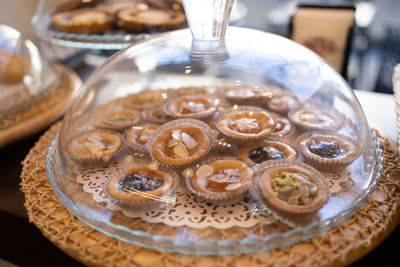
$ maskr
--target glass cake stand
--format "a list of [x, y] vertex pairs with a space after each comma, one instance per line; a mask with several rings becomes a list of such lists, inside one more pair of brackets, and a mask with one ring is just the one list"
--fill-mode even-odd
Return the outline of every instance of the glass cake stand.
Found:
[[[62, 127], [49, 146], [46, 158], [47, 174], [57, 196], [67, 209], [85, 223], [106, 234], [130, 243], [148, 247], [185, 253], [220, 254], [255, 251], [283, 246], [307, 239], [333, 228], [353, 215], [368, 198], [378, 182], [382, 168], [382, 152], [369, 127], [363, 112], [353, 92], [337, 72], [313, 52], [287, 39], [271, 34], [243, 28], [227, 27], [228, 18], [233, 4], [232, 0], [183, 1], [191, 31], [182, 30], [156, 35], [118, 52], [92, 74], [75, 96], [64, 118]], [[270, 184], [276, 194], [282, 188], [268, 182], [268, 172], [278, 166], [284, 168], [275, 179], [288, 172], [301, 190], [292, 189], [310, 200], [294, 203], [289, 210], [283, 210], [281, 201], [265, 190]], [[241, 150], [251, 145], [263, 150], [265, 140], [282, 143], [293, 148], [297, 160], [289, 159], [280, 151], [281, 160], [267, 160], [262, 163], [241, 158]], [[273, 139], [270, 131], [279, 131], [277, 121], [283, 118], [297, 130]], [[214, 182], [223, 187], [216, 196], [212, 193], [204, 193], [195, 186], [197, 177], [209, 189]], [[304, 152], [301, 146], [304, 136], [316, 134], [329, 137], [329, 141], [320, 141], [316, 136]], [[222, 162], [223, 179], [218, 175], [216, 161]], [[313, 160], [308, 157], [309, 150], [323, 157]], [[151, 124], [157, 129], [150, 132], [140, 132]], [[248, 187], [244, 187], [245, 177], [252, 180]], [[229, 125], [224, 128], [222, 122], [227, 120]], [[276, 102], [280, 103], [277, 108], [271, 105]], [[127, 138], [133, 131], [134, 139]]]

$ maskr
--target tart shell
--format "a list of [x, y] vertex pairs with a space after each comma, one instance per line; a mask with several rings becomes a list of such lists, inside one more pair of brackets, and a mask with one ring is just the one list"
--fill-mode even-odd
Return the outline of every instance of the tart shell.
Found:
[[[125, 109], [121, 110], [108, 112], [99, 116], [94, 120], [93, 125], [97, 128], [99, 128], [109, 130], [122, 131], [139, 123], [141, 116], [139, 112], [135, 110]], [[104, 122], [104, 120], [108, 118], [119, 114], [121, 114], [125, 116], [131, 117], [133, 119], [131, 121], [118, 125], [109, 124]]]
[[[288, 113], [288, 117], [290, 121], [291, 121], [295, 124], [297, 128], [303, 131], [312, 130], [322, 130], [335, 131], [340, 129], [343, 125], [343, 118], [336, 113], [335, 111], [318, 109], [304, 108], [293, 110]], [[317, 112], [326, 118], [329, 118], [329, 121], [308, 122], [306, 119], [302, 119], [299, 117], [303, 114], [311, 114]]]
[[[173, 99], [167, 102], [166, 107], [166, 112], [172, 116], [172, 117], [179, 118], [205, 119], [211, 117], [216, 111], [216, 107], [213, 102], [214, 101], [210, 100], [205, 96], [195, 95], [191, 95], [193, 96], [183, 96], [176, 99]], [[202, 104], [205, 108], [205, 110], [201, 112], [195, 113], [190, 113], [186, 114], [179, 112], [179, 108], [181, 104], [185, 103], [186, 102], [193, 102]]]
[[144, 144], [137, 142], [137, 139], [139, 135], [143, 130], [145, 128], [149, 128], [154, 130], [158, 129], [159, 125], [151, 124], [145, 124], [147, 125], [143, 125], [126, 130], [123, 135], [122, 139], [124, 143], [125, 144], [134, 151], [138, 151], [141, 152], [147, 151], [147, 148], [146, 143]]

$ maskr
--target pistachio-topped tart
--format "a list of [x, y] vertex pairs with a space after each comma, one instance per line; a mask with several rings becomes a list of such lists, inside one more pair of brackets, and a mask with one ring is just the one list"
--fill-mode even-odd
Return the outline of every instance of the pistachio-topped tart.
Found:
[[361, 152], [360, 145], [355, 140], [343, 135], [335, 133], [314, 132], [310, 133], [306, 133], [298, 137], [297, 141], [298, 143], [299, 149], [303, 156], [305, 161], [312, 165], [316, 168], [323, 171], [330, 171], [339, 170], [347, 167], [360, 156]]
[[205, 96], [197, 95], [192, 96], [185, 96], [170, 100], [166, 105], [166, 109], [167, 113], [174, 117], [179, 118], [192, 118], [203, 119], [207, 118], [211, 116], [216, 112], [216, 106], [211, 98], [211, 100]]
[[67, 153], [69, 157], [78, 163], [84, 164], [101, 163], [108, 163], [116, 154], [119, 150], [121, 146], [121, 139], [119, 135], [114, 133], [99, 131], [91, 131], [79, 135], [72, 139], [68, 144], [67, 149]]
[[219, 131], [229, 138], [234, 139], [239, 142], [255, 141], [259, 140], [263, 138], [272, 132], [275, 127], [275, 121], [271, 115], [266, 111], [260, 108], [244, 106], [239, 107], [235, 107], [227, 111], [220, 116], [217, 121], [216, 125]]
[[247, 162], [254, 164], [260, 164], [265, 161], [271, 160], [284, 159], [297, 159], [297, 151], [288, 144], [283, 142], [265, 140], [257, 144], [249, 146], [244, 146], [240, 148], [238, 153], [239, 157]]
[[96, 118], [93, 123], [95, 127], [105, 129], [120, 131], [122, 131], [136, 124], [140, 121], [141, 117], [140, 113], [138, 111], [126, 109], [121, 110], [113, 111], [104, 113]]
[[180, 119], [165, 124], [159, 128], [152, 139], [149, 144], [150, 155], [157, 161], [169, 167], [180, 167], [194, 163], [205, 156], [210, 150], [212, 145], [213, 135], [212, 131], [208, 125], [198, 120], [190, 119]]
[[316, 212], [327, 202], [329, 195], [328, 186], [324, 176], [319, 172], [310, 166], [294, 160], [278, 160], [266, 163], [262, 168], [259, 181], [261, 191], [263, 195], [273, 208], [282, 212], [292, 215], [309, 215]]
[[140, 110], [142, 110], [156, 106], [167, 101], [167, 93], [160, 91], [143, 91], [143, 92], [127, 95], [123, 100], [123, 104], [125, 107]]
[[113, 177], [106, 186], [106, 193], [108, 194], [120, 204], [124, 205], [139, 206], [153, 203], [170, 202], [168, 195], [173, 188], [176, 181], [175, 180], [174, 176], [166, 172], [151, 168], [147, 166], [132, 168], [122, 172]]
[[124, 143], [128, 146], [133, 150], [138, 151], [145, 151], [146, 149], [146, 145], [152, 137], [159, 126], [154, 124], [145, 124], [147, 125], [136, 126], [129, 129], [124, 132], [123, 139]]
[[303, 108], [302, 108], [289, 112], [288, 117], [297, 127], [303, 130], [329, 130], [333, 131], [338, 130], [342, 127], [343, 123], [343, 119], [339, 115], [332, 111], [319, 109]]
[[242, 161], [232, 158], [222, 158], [200, 165], [191, 177], [186, 177], [186, 184], [189, 190], [201, 197], [210, 200], [228, 200], [246, 193], [248, 189], [251, 185], [254, 177], [254, 173], [252, 169]]

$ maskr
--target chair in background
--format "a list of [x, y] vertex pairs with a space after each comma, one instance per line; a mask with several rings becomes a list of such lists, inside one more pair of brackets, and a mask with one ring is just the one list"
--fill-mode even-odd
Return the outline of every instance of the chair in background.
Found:
[[317, 53], [339, 72], [346, 80], [347, 76], [347, 68], [355, 22], [355, 6], [333, 6], [299, 5], [291, 20], [290, 27], [290, 33], [291, 39], [307, 47]]

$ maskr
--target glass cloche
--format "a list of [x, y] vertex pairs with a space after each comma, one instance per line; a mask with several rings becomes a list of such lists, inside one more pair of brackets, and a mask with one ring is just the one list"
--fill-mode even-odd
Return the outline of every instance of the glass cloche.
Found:
[[56, 193], [64, 205], [81, 220], [102, 232], [127, 242], [170, 251], [209, 254], [246, 252], [277, 247], [300, 241], [326, 231], [350, 217], [370, 195], [379, 178], [382, 164], [380, 151], [367, 123], [363, 111], [349, 86], [332, 68], [313, 52], [285, 38], [255, 30], [226, 26], [232, 4], [232, 0], [184, 0], [183, 3], [191, 30], [181, 30], [154, 36], [117, 53], [91, 75], [76, 95], [65, 116], [61, 129], [51, 143], [46, 160], [48, 175]]
[[27, 39], [20, 33], [14, 29], [4, 24], [0, 24], [0, 119], [4, 117], [24, 109], [39, 99], [42, 94], [51, 88], [57, 80], [57, 74], [40, 54], [36, 46], [31, 41]]

